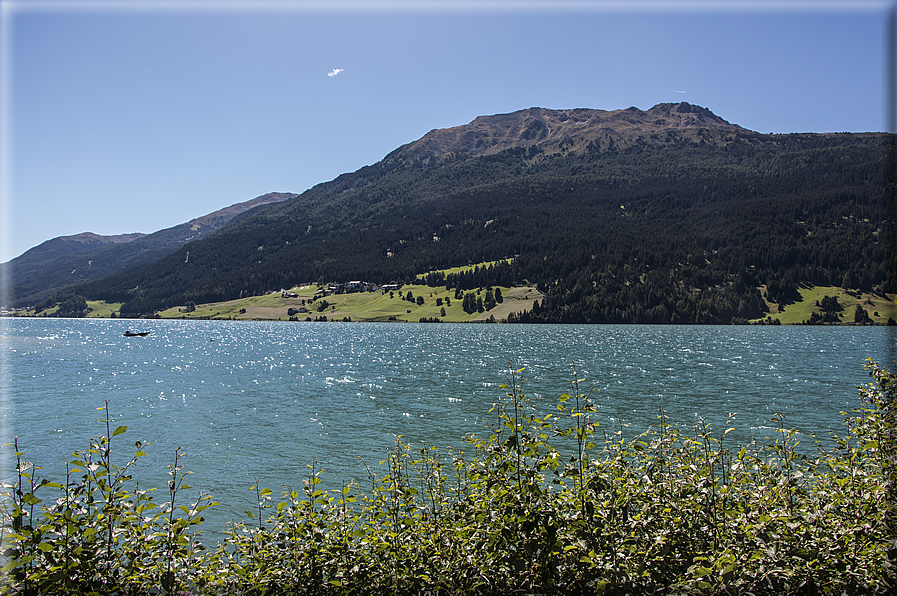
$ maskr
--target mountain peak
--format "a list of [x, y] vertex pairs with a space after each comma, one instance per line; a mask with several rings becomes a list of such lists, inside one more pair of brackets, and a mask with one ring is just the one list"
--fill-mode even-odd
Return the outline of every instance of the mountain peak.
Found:
[[662, 115], [679, 122], [679, 127], [703, 127], [707, 128], [716, 127], [729, 127], [733, 126], [728, 122], [715, 114], [709, 109], [684, 102], [677, 103], [664, 103], [658, 104], [651, 108], [646, 112], [649, 116]]
[[391, 160], [442, 159], [454, 155], [464, 155], [472, 157], [497, 153], [506, 149], [538, 145], [547, 153], [557, 152], [565, 147], [575, 150], [592, 142], [611, 139], [619, 146], [626, 146], [642, 139], [646, 141], [657, 138], [658, 134], [673, 130], [680, 132], [702, 129], [722, 131], [732, 133], [746, 130], [721, 118], [708, 109], [685, 102], [658, 104], [646, 111], [633, 107], [612, 111], [584, 108], [554, 110], [540, 107], [534, 107], [509, 113], [476, 117], [470, 124], [444, 129], [434, 129], [418, 140], [401, 147], [386, 157]]

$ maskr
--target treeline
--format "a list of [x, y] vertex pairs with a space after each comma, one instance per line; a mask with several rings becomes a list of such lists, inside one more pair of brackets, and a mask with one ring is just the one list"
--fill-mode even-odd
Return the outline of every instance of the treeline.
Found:
[[430, 164], [382, 162], [313, 188], [296, 199], [265, 208], [152, 264], [77, 289], [86, 296], [124, 303], [122, 314], [139, 315], [187, 303], [213, 302], [258, 294], [302, 282], [359, 279], [410, 283], [423, 272], [513, 257], [509, 264], [443, 280], [446, 286], [468, 288], [529, 282], [539, 284], [552, 298], [528, 319], [549, 322], [645, 322], [724, 323], [761, 316], [765, 307], [756, 287], [765, 286], [770, 301], [794, 301], [798, 284], [837, 285], [872, 292], [897, 292], [897, 281], [888, 273], [897, 269], [887, 217], [893, 202], [886, 135], [775, 135], [741, 134], [726, 144], [684, 141], [665, 145], [635, 144], [625, 149], [610, 148], [547, 155], [536, 151], [509, 150], [495, 155]]
[[[34, 311], [35, 315], [71, 318], [80, 318], [86, 316], [89, 310], [85, 297], [75, 292], [71, 289], [66, 289], [57, 293], [52, 297], [48, 298], [35, 306]], [[48, 311], [55, 307], [59, 307], [50, 315]]]

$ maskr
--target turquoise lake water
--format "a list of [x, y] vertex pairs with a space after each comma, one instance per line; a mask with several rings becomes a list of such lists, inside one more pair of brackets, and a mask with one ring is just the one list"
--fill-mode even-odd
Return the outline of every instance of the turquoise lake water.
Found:
[[[64, 479], [64, 462], [92, 436], [106, 433], [99, 410], [107, 399], [114, 424], [130, 427], [114, 444], [122, 465], [133, 453], [136, 439], [153, 443], [134, 471], [142, 486], [164, 487], [175, 447], [182, 447], [194, 494], [201, 489], [221, 503], [205, 525], [213, 530], [242, 517], [253, 501], [249, 488], [257, 482], [279, 493], [284, 485], [300, 488], [313, 460], [323, 469], [325, 484], [332, 488], [352, 478], [368, 486], [362, 461], [375, 468], [399, 434], [405, 442], [463, 449], [463, 434], [482, 431], [491, 405], [501, 397], [509, 366], [524, 368], [524, 391], [550, 409], [570, 387], [574, 363], [585, 388], [594, 387], [600, 430], [640, 432], [656, 421], [660, 407], [678, 424], [689, 426], [704, 417], [721, 430], [728, 414], [736, 412], [734, 442], [769, 436], [776, 427], [769, 419], [777, 412], [808, 442], [810, 433], [840, 427], [840, 412], [857, 406], [856, 386], [870, 381], [862, 366], [867, 357], [886, 365], [897, 360], [897, 329], [885, 327], [620, 326], [241, 322], [217, 321], [1, 319], [2, 377], [0, 412], [4, 444], [16, 435], [28, 461], [36, 462], [52, 480]], [[1, 461], [5, 481], [12, 474], [12, 448], [4, 447]], [[152, 332], [148, 337], [123, 338], [128, 328]]]

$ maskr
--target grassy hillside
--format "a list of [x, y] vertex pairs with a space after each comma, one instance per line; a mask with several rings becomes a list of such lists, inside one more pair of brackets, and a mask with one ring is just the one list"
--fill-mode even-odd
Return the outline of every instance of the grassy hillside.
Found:
[[[185, 319], [290, 320], [289, 309], [308, 308], [309, 312], [294, 314], [296, 320], [314, 320], [324, 317], [328, 320], [419, 322], [422, 318], [451, 322], [485, 321], [492, 317], [497, 321], [505, 320], [510, 312], [521, 312], [532, 308], [533, 301], [541, 301], [544, 296], [533, 287], [499, 287], [505, 300], [489, 311], [469, 313], [464, 312], [461, 300], [455, 299], [455, 290], [410, 284], [396, 291], [378, 291], [321, 296], [324, 287], [315, 285], [298, 286], [290, 289], [297, 297], [283, 298], [280, 292], [230, 301], [197, 305], [194, 311], [185, 313], [185, 306], [174, 307], [159, 313], [162, 318]], [[483, 297], [486, 289], [470, 291]], [[403, 299], [410, 292], [414, 298], [413, 302]], [[417, 304], [417, 297], [423, 297], [423, 304]], [[318, 310], [326, 302], [325, 308]]]
[[[209, 318], [244, 320], [290, 320], [287, 309], [300, 307], [305, 299], [311, 312], [295, 315], [301, 320], [326, 316], [327, 320], [378, 321], [390, 320], [416, 322], [423, 318], [437, 318], [445, 322], [479, 322], [493, 318], [497, 321], [504, 321], [512, 311], [517, 313], [531, 309], [534, 301], [541, 301], [545, 296], [533, 286], [500, 287], [505, 301], [488, 312], [468, 314], [461, 309], [461, 300], [454, 300], [454, 291], [420, 285], [402, 286], [402, 297], [408, 292], [424, 298], [424, 305], [419, 305], [403, 300], [396, 291], [391, 299], [388, 292], [345, 294], [328, 296], [311, 303], [319, 286], [309, 285], [293, 288], [289, 291], [299, 294], [297, 298], [284, 298], [278, 293], [224, 302], [197, 305], [195, 312], [183, 313], [183, 307], [176, 307], [159, 313], [162, 318], [202, 319]], [[806, 323], [814, 313], [820, 314], [824, 312], [819, 304], [825, 296], [836, 298], [841, 307], [839, 314], [839, 324], [853, 324], [857, 304], [865, 309], [873, 324], [887, 324], [889, 318], [897, 320], [897, 303], [894, 296], [886, 297], [830, 286], [806, 286], [799, 289], [800, 299], [790, 304], [782, 305], [765, 301], [770, 310], [768, 317], [753, 319], [752, 324], [770, 320], [789, 325]], [[316, 311], [322, 300], [326, 300], [328, 305], [322, 312]], [[105, 312], [94, 306], [95, 310], [90, 316], [109, 316], [95, 313]], [[443, 307], [436, 305], [436, 299], [442, 299]], [[441, 307], [446, 309], [446, 316], [441, 316]], [[446, 298], [451, 303], [446, 307]]]
[[103, 301], [88, 301], [88, 307], [91, 311], [87, 314], [87, 318], [111, 318], [114, 312], [117, 317], [120, 312], [121, 307], [121, 303], [107, 303]]
[[[814, 313], [821, 316], [824, 312], [821, 304], [824, 297], [835, 297], [841, 308], [836, 312], [840, 323], [854, 323], [856, 305], [859, 305], [866, 310], [872, 322], [878, 324], [887, 324], [889, 317], [897, 321], [897, 302], [894, 295], [885, 297], [855, 290], [846, 290], [839, 287], [806, 285], [797, 289], [801, 297], [793, 303], [782, 305], [765, 300], [770, 312], [769, 319], [778, 321], [784, 324], [800, 324], [810, 320]], [[763, 317], [751, 322], [763, 321]]]
[[[289, 308], [307, 307], [308, 312], [294, 314], [293, 320], [317, 320], [324, 316], [329, 321], [384, 321], [413, 322], [436, 319], [443, 322], [463, 322], [506, 321], [511, 313], [520, 313], [532, 310], [534, 302], [542, 302], [546, 295], [533, 286], [494, 286], [502, 292], [503, 302], [484, 312], [465, 313], [462, 307], [462, 300], [455, 299], [455, 290], [418, 284], [404, 285], [399, 291], [379, 291], [322, 296], [325, 286], [310, 284], [290, 288], [296, 297], [285, 298], [278, 292], [234, 300], [195, 305], [195, 310], [187, 312], [185, 304], [157, 313], [163, 319], [290, 320]], [[824, 300], [836, 299], [837, 311], [824, 324], [854, 324], [857, 304], [865, 310], [872, 324], [886, 325], [889, 319], [897, 320], [897, 295], [884, 296], [832, 286], [805, 285], [799, 288], [799, 298], [787, 304], [779, 304], [768, 299], [767, 288], [760, 287], [769, 315], [749, 321], [754, 324], [776, 322], [787, 325], [802, 324], [825, 315]], [[120, 315], [121, 303], [109, 303], [102, 301], [88, 301], [87, 318], [108, 318]], [[58, 306], [36, 313], [32, 310], [22, 312], [19, 316], [57, 316]], [[435, 272], [449, 275], [472, 272], [474, 265]], [[486, 288], [470, 289], [475, 296], [484, 297]], [[403, 298], [410, 292], [415, 299], [412, 303]], [[423, 304], [417, 304], [417, 296], [423, 297]], [[325, 300], [328, 306], [318, 310]]]

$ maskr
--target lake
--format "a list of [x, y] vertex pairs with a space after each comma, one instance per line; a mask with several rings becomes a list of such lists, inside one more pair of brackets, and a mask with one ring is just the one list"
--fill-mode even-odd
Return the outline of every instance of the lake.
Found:
[[[704, 417], [721, 433], [728, 414], [735, 413], [733, 443], [770, 436], [776, 427], [769, 419], [778, 412], [808, 445], [811, 433], [841, 428], [841, 412], [857, 406], [856, 386], [870, 381], [862, 365], [870, 357], [887, 366], [897, 360], [897, 327], [632, 326], [342, 323], [63, 319], [0, 319], [2, 347], [0, 411], [4, 444], [17, 435], [26, 460], [36, 462], [52, 480], [64, 480], [64, 463], [94, 435], [106, 434], [99, 409], [107, 399], [114, 424], [130, 428], [113, 443], [119, 466], [133, 454], [136, 439], [153, 443], [134, 471], [142, 486], [164, 487], [175, 447], [182, 447], [193, 490], [211, 493], [220, 504], [205, 526], [213, 531], [241, 515], [253, 503], [249, 489], [256, 481], [278, 493], [284, 485], [300, 488], [312, 462], [324, 470], [324, 484], [332, 489], [353, 478], [368, 487], [363, 462], [375, 469], [399, 435], [405, 442], [463, 449], [463, 434], [480, 431], [495, 418], [488, 410], [503, 394], [509, 366], [523, 368], [524, 390], [547, 410], [570, 388], [574, 364], [584, 389], [593, 389], [600, 430], [639, 433], [655, 422], [662, 407], [675, 422], [688, 427]], [[13, 449], [2, 450], [4, 481], [12, 478]], [[148, 337], [123, 338], [127, 329], [152, 332]]]

